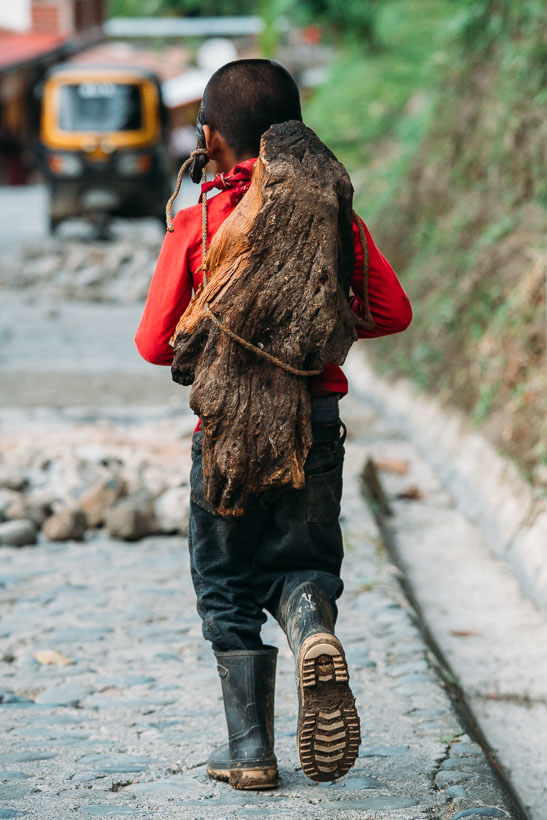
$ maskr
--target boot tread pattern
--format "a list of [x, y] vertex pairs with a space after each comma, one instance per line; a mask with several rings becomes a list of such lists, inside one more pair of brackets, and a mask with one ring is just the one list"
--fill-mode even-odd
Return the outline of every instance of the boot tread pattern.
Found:
[[332, 669], [319, 670], [317, 662], [318, 658], [323, 656], [312, 657], [308, 657], [303, 661], [302, 670], [302, 685], [305, 687], [315, 686], [318, 681], [325, 682], [335, 679], [336, 683], [346, 683], [349, 679], [346, 663], [341, 654], [330, 656], [332, 660]]
[[300, 759], [304, 773], [311, 779], [317, 781], [330, 781], [345, 775], [354, 764], [360, 745], [360, 724], [353, 697], [348, 684], [349, 676], [342, 648], [336, 638], [329, 636], [329, 651], [318, 655], [317, 646], [324, 650], [326, 643], [318, 640], [302, 647], [300, 661], [302, 706], [299, 724], [298, 741]]

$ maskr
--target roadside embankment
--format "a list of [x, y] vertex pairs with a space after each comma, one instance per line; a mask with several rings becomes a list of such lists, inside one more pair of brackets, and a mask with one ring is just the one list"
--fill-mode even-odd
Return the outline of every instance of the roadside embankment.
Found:
[[375, 468], [368, 468], [366, 478], [385, 543], [401, 573], [401, 580], [443, 665], [447, 667], [446, 680], [462, 709], [462, 714], [504, 775], [531, 819], [543, 820], [547, 795], [543, 752], [547, 738], [547, 701], [545, 694], [547, 631], [547, 510], [510, 462], [502, 458], [459, 412], [448, 413], [437, 401], [419, 394], [406, 379], [392, 384], [381, 379], [356, 350], [347, 367], [353, 393], [366, 405], [374, 407], [384, 426], [370, 441], [369, 455]]
[[[546, 145], [545, 86], [547, 11], [544, 3], [482, 0], [459, 4], [429, 3], [438, 13], [428, 37], [423, 29], [423, 7], [413, 0], [405, 5], [386, 1], [378, 21], [384, 48], [375, 54], [344, 48], [327, 84], [310, 103], [311, 125], [324, 135], [351, 172], [356, 190], [356, 207], [370, 226], [377, 244], [396, 269], [413, 304], [414, 320], [404, 337], [379, 340], [369, 347], [374, 367], [387, 378], [408, 377], [423, 391], [464, 412], [500, 452], [510, 456], [530, 483], [545, 494], [547, 481], [547, 352], [545, 270], [546, 191], [545, 186]], [[329, 98], [336, 114], [341, 105], [348, 114], [336, 140]], [[504, 545], [515, 534], [511, 530], [503, 535]], [[520, 505], [524, 520], [532, 512]]]
[[479, 527], [487, 544], [494, 554], [505, 561], [518, 580], [525, 595], [529, 596], [542, 611], [547, 612], [547, 500], [533, 489], [510, 460], [502, 456], [460, 411], [447, 409], [439, 400], [419, 392], [407, 378], [390, 383], [378, 375], [364, 355], [356, 352], [349, 360], [348, 373], [353, 385], [361, 396], [414, 442], [436, 471], [467, 517]]

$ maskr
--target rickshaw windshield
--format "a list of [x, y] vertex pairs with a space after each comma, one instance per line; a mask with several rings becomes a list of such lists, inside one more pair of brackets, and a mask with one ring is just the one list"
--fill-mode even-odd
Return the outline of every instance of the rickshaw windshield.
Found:
[[99, 81], [60, 85], [59, 128], [65, 131], [132, 131], [142, 129], [142, 106], [139, 85]]

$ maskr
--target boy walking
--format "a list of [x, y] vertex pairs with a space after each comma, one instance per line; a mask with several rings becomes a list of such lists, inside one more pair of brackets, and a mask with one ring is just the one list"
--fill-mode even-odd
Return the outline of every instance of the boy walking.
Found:
[[[190, 565], [204, 637], [212, 643], [221, 680], [230, 743], [212, 754], [208, 764], [209, 777], [228, 780], [234, 788], [252, 789], [274, 787], [278, 777], [273, 731], [276, 647], [264, 646], [259, 633], [269, 611], [281, 624], [295, 657], [299, 710], [297, 743], [303, 770], [312, 780], [333, 780], [345, 774], [355, 761], [360, 741], [359, 722], [342, 645], [334, 633], [338, 600], [343, 588], [340, 572], [344, 549], [339, 522], [345, 430], [339, 416], [338, 401], [347, 391], [347, 381], [340, 367], [330, 363], [320, 374], [309, 379], [313, 441], [305, 466], [305, 486], [301, 489], [283, 485], [252, 495], [240, 517], [222, 517], [205, 497], [200, 429], [194, 433], [192, 452], [190, 527], [189, 536]], [[208, 202], [207, 237], [209, 241], [248, 190], [262, 135], [272, 124], [302, 119], [298, 89], [285, 68], [266, 60], [242, 60], [227, 64], [213, 75], [205, 91], [197, 128], [218, 174], [201, 189], [221, 191]], [[201, 279], [202, 207], [197, 205], [176, 214], [173, 232], [166, 235], [136, 338], [140, 355], [154, 364], [170, 365], [174, 354], [168, 342]], [[411, 319], [410, 304], [390, 266], [376, 248], [364, 224], [353, 223], [355, 262], [349, 304], [356, 317], [363, 319], [367, 294], [374, 325], [372, 331], [357, 327], [361, 338], [404, 331]], [[369, 265], [368, 290], [364, 293], [364, 250], [358, 235], [365, 231]]]

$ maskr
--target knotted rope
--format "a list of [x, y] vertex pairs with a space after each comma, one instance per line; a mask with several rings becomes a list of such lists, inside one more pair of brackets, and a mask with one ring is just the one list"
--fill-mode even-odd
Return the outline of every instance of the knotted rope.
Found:
[[[309, 377], [321, 374], [324, 368], [313, 370], [301, 370], [290, 365], [241, 337], [233, 331], [225, 327], [221, 320], [213, 312], [208, 303], [204, 303], [204, 310], [211, 320], [223, 333], [246, 349], [271, 362], [288, 373], [302, 377]], [[364, 319], [354, 313], [353, 318], [356, 323], [369, 329], [375, 325], [371, 314], [368, 295], [369, 258], [367, 241], [363, 224], [357, 213], [353, 211], [353, 217], [357, 225], [363, 254], [363, 261]], [[166, 204], [166, 215], [167, 231], [174, 232], [172, 212], [173, 204], [179, 193], [184, 173], [189, 166], [198, 155], [208, 155], [207, 149], [195, 149], [179, 170], [174, 192]], [[201, 197], [202, 207], [202, 262], [196, 272], [202, 271], [203, 285], [208, 284], [207, 255], [208, 220], [206, 191], [202, 191]], [[206, 173], [204, 167], [202, 175], [202, 183], [206, 182]]]
[[[205, 302], [204, 310], [211, 320], [223, 333], [246, 349], [271, 362], [283, 370], [296, 376], [309, 377], [321, 374], [324, 368], [313, 370], [301, 370], [290, 365], [259, 347], [246, 340], [225, 326], [222, 322], [212, 311], [209, 304]], [[374, 326], [374, 321], [371, 314], [368, 298], [368, 285], [369, 263], [368, 245], [363, 224], [357, 213], [353, 211], [353, 216], [358, 228], [363, 255], [364, 319], [354, 314], [353, 318], [356, 323], [368, 329]], [[204, 277], [204, 282], [207, 283], [206, 258], [206, 233], [205, 231], [202, 248], [203, 259], [201, 267]]]
[[[173, 224], [172, 208], [175, 200], [179, 194], [183, 176], [190, 164], [200, 155], [208, 155], [207, 149], [196, 148], [191, 154], [189, 158], [183, 163], [179, 170], [177, 177], [175, 189], [172, 195], [169, 199], [166, 206], [166, 219], [167, 229], [170, 233], [174, 231]], [[202, 180], [205, 181], [206, 175], [204, 168], [202, 175]], [[206, 208], [205, 210], [205, 226], [207, 221]]]
[[297, 376], [307, 377], [317, 375], [323, 372], [324, 367], [316, 370], [300, 370], [286, 363], [259, 347], [255, 346], [224, 326], [221, 321], [212, 311], [208, 303], [205, 303], [204, 308], [205, 311], [215, 325], [230, 338], [239, 343], [242, 347], [255, 353], [276, 365], [285, 371]]

